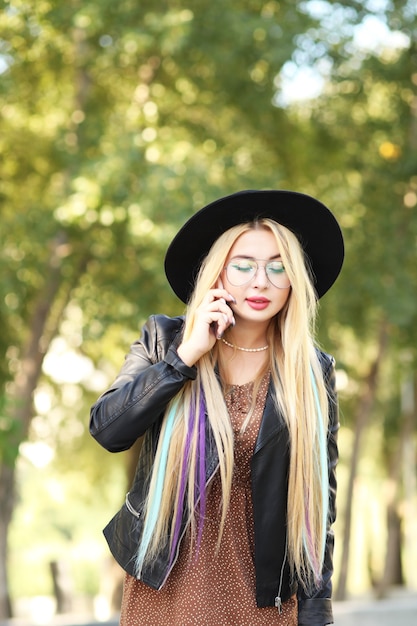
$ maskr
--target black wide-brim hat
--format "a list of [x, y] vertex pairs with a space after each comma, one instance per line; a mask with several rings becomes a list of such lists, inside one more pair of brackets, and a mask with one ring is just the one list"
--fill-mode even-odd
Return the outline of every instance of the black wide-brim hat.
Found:
[[336, 218], [326, 206], [311, 196], [302, 193], [284, 190], [244, 190], [219, 199], [207, 205], [192, 216], [179, 231], [168, 248], [165, 259], [165, 270], [168, 281], [176, 295], [184, 302], [188, 302], [194, 287], [194, 282], [202, 262], [218, 237], [231, 227], [260, 218], [270, 218], [292, 231], [298, 238], [304, 251], [313, 274], [314, 286], [319, 299], [330, 289], [340, 272], [344, 257], [344, 246], [342, 233]]

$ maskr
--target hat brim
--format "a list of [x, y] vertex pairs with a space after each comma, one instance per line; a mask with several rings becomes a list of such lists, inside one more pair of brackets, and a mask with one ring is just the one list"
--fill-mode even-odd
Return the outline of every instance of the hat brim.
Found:
[[165, 270], [168, 281], [176, 295], [185, 303], [189, 301], [200, 265], [219, 236], [233, 226], [260, 218], [270, 218], [291, 230], [298, 238], [308, 259], [313, 273], [314, 286], [319, 299], [330, 289], [340, 272], [344, 257], [344, 246], [342, 232], [336, 219], [326, 206], [314, 198], [302, 193], [284, 190], [245, 190], [219, 199], [207, 205], [192, 216], [179, 231], [168, 248], [165, 259]]

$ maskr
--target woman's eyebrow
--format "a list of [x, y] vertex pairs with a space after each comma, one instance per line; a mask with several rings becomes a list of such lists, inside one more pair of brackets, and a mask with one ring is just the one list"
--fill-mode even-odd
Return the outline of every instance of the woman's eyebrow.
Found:
[[281, 259], [281, 254], [279, 253], [275, 255], [274, 255], [268, 259], [263, 259], [257, 258], [253, 256], [241, 254], [233, 256], [230, 260], [239, 259], [255, 260], [260, 261], [271, 261], [275, 259]]

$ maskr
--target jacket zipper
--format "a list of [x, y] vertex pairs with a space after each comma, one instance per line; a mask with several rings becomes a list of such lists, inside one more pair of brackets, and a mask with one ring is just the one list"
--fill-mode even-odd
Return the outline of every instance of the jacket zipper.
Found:
[[125, 502], [127, 508], [132, 515], [134, 515], [138, 520], [141, 516], [141, 513], [135, 510], [133, 506], [131, 504], [129, 498], [130, 492], [126, 493]]
[[281, 614], [282, 610], [282, 601], [281, 594], [283, 581], [283, 577], [284, 569], [287, 557], [288, 542], [286, 540], [285, 552], [283, 561], [281, 569], [280, 578], [277, 596], [275, 597], [274, 602], [275, 606], [278, 610], [278, 613]]

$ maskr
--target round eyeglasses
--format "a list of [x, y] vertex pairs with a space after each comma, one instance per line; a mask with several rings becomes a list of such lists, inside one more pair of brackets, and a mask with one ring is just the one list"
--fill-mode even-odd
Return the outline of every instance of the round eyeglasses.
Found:
[[260, 267], [264, 268], [266, 274], [271, 284], [280, 289], [284, 289], [290, 287], [290, 283], [282, 261], [279, 260], [266, 262], [262, 266], [257, 262], [262, 260], [260, 259], [234, 258], [228, 264], [225, 269], [228, 281], [234, 286], [242, 286], [250, 282], [256, 275]]

